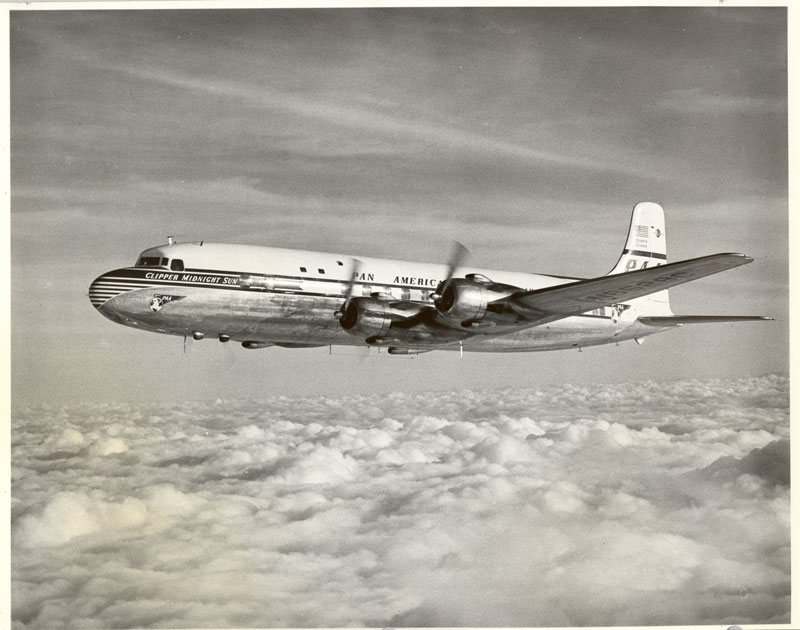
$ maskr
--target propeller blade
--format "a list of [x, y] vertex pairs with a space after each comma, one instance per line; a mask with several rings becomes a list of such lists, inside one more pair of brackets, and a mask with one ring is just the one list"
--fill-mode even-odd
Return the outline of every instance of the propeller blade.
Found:
[[358, 276], [360, 271], [361, 265], [361, 261], [356, 258], [352, 258], [350, 272], [347, 286], [345, 294], [345, 304], [351, 298], [355, 284], [355, 280]]
[[457, 268], [458, 268], [469, 253], [469, 251], [464, 245], [457, 241], [454, 241], [452, 246], [451, 253], [448, 263], [447, 274], [445, 279], [430, 296], [434, 301], [438, 301], [441, 297], [444, 291], [453, 277]]
[[452, 278], [456, 270], [461, 264], [468, 254], [469, 250], [464, 245], [457, 241], [454, 241], [452, 246], [451, 255], [449, 259], [448, 266], [447, 276], [443, 285], [446, 286]]
[[351, 261], [350, 271], [344, 297], [345, 298], [343, 303], [339, 310], [335, 311], [334, 315], [337, 320], [342, 318], [353, 293], [356, 278], [357, 278], [360, 272], [361, 262], [358, 258], [352, 258]]

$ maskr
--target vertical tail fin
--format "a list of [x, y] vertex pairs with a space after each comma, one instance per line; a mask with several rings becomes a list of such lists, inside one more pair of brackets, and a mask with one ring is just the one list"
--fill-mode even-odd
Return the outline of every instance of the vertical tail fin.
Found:
[[[659, 204], [651, 202], [640, 202], [634, 207], [628, 234], [624, 249], [617, 263], [608, 275], [619, 274], [665, 264], [667, 260], [664, 210]], [[646, 307], [647, 312], [670, 313], [668, 290], [664, 290], [635, 300], [641, 307]]]
[[640, 202], [634, 207], [626, 243], [620, 259], [608, 275], [617, 274], [663, 264], [667, 262], [664, 212], [660, 205], [650, 202]]

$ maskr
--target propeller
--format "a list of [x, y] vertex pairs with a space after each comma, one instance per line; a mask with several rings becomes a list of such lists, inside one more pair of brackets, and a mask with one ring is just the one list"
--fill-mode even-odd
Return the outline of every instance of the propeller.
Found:
[[454, 241], [452, 246], [451, 253], [448, 263], [447, 274], [446, 279], [440, 283], [436, 290], [430, 295], [435, 303], [439, 301], [453, 277], [455, 272], [469, 253], [469, 251], [464, 245], [457, 241]]
[[351, 263], [349, 277], [344, 296], [345, 300], [339, 310], [335, 311], [334, 316], [337, 320], [341, 320], [346, 311], [353, 293], [355, 281], [359, 274], [361, 266], [361, 261], [356, 258], [352, 258]]

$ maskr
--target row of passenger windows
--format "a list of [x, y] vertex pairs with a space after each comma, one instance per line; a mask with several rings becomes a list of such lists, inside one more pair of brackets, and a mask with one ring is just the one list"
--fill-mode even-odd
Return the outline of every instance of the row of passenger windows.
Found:
[[165, 267], [175, 271], [184, 271], [184, 263], [182, 259], [174, 259], [170, 262], [169, 258], [159, 257], [141, 257], [136, 264], [137, 267]]
[[[301, 273], [307, 273], [308, 271], [307, 267], [303, 266], [300, 266], [299, 269]], [[317, 271], [320, 275], [324, 275], [325, 273], [325, 269], [323, 268], [318, 268]], [[338, 260], [336, 262], [338, 266], [343, 266], [343, 262]]]
[[[184, 271], [184, 262], [180, 259], [173, 259], [170, 263], [170, 259], [163, 257], [140, 257], [136, 264], [137, 267], [157, 267], [168, 268], [174, 271]], [[304, 266], [300, 266], [299, 269], [301, 273], [307, 273], [308, 269]], [[326, 273], [324, 268], [318, 268], [317, 271], [320, 275], [324, 275]], [[338, 266], [343, 266], [343, 262], [337, 260], [336, 262]]]

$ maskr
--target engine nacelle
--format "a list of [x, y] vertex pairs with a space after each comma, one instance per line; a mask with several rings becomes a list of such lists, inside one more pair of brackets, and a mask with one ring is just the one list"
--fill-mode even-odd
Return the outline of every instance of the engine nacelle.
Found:
[[480, 321], [486, 314], [488, 303], [492, 300], [497, 298], [485, 285], [471, 280], [463, 279], [452, 279], [443, 290], [439, 299], [435, 304], [437, 309], [442, 316], [459, 321]]
[[370, 337], [380, 337], [388, 333], [392, 320], [391, 314], [392, 310], [390, 306], [381, 300], [365, 297], [351, 298], [347, 303], [338, 321], [343, 329], [352, 334]]
[[444, 317], [461, 322], [464, 324], [482, 321], [486, 315], [490, 303], [520, 290], [515, 287], [494, 283], [472, 279], [468, 277], [451, 279], [441, 291], [441, 296], [434, 302], [439, 313]]

